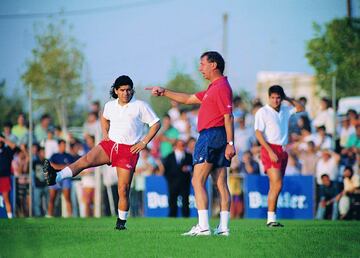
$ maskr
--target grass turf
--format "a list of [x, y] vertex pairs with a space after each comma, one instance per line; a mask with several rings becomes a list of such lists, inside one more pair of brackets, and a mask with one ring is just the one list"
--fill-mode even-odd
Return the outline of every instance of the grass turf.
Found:
[[[196, 219], [142, 218], [129, 218], [127, 225], [129, 230], [123, 231], [114, 231], [115, 218], [87, 219], [56, 219], [24, 219], [0, 220], [0, 257], [187, 257], [327, 257], [360, 257], [360, 221], [321, 221], [281, 220], [285, 228], [266, 228], [264, 220], [232, 220], [230, 225], [231, 233], [229, 237], [212, 236], [192, 237], [186, 237], [179, 235], [188, 230], [196, 223]], [[219, 220], [211, 219], [211, 225], [215, 227]]]

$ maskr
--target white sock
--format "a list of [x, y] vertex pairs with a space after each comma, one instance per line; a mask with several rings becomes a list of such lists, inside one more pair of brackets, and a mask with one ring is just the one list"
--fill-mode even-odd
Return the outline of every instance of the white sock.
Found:
[[66, 167], [59, 172], [57, 174], [56, 178], [56, 182], [58, 183], [62, 180], [66, 178], [70, 178], [73, 177], [73, 174], [70, 168], [68, 166]]
[[274, 222], [276, 222], [276, 216], [275, 212], [272, 212], [268, 211], [267, 214], [267, 223]]
[[207, 230], [205, 229], [209, 229], [209, 223], [208, 214], [208, 210], [198, 210], [199, 221], [199, 225], [202, 229]]
[[129, 211], [121, 211], [119, 208], [118, 210], [118, 218], [122, 220], [127, 220], [128, 212]]
[[230, 213], [229, 211], [221, 211], [220, 214], [220, 221], [219, 228], [222, 229], [228, 229], [228, 225], [229, 221]]
[[8, 218], [11, 219], [13, 218], [13, 216], [12, 212], [8, 212], [7, 215]]

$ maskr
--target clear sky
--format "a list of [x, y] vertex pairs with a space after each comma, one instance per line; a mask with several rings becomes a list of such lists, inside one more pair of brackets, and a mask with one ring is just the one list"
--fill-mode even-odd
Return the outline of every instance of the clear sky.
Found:
[[[40, 15], [25, 15], [27, 14], [52, 13], [64, 10], [66, 20], [73, 25], [73, 35], [83, 46], [82, 50], [85, 55], [87, 70], [95, 87], [87, 96], [105, 101], [110, 85], [118, 75], [127, 74], [133, 78], [135, 86], [142, 87], [148, 85], [163, 84], [169, 80], [174, 67], [190, 74], [194, 74], [199, 57], [205, 50], [216, 50], [222, 52], [222, 39], [223, 35], [222, 16], [225, 12], [229, 14], [228, 25], [227, 63], [226, 72], [235, 92], [239, 89], [245, 89], [255, 94], [256, 75], [258, 71], [283, 71], [313, 73], [305, 57], [306, 42], [314, 35], [313, 22], [323, 24], [333, 19], [346, 16], [346, 0], [193, 0], [126, 0], [121, 1], [109, 0], [100, 1], [90, 0], [64, 0], [60, 1], [38, 0], [2, 0], [0, 4], [0, 79], [5, 78], [8, 86], [15, 89], [23, 86], [19, 76], [25, 71], [25, 60], [31, 56], [31, 50], [35, 45], [33, 24], [37, 22], [47, 23], [48, 18]], [[353, 0], [353, 14], [358, 17], [360, 6], [359, 1]]]

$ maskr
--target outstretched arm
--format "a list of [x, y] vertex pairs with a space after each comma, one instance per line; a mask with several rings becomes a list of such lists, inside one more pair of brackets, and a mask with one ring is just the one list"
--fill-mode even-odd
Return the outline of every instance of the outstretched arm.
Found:
[[196, 94], [191, 94], [176, 92], [171, 90], [156, 86], [157, 87], [148, 87], [144, 89], [147, 90], [151, 90], [152, 95], [155, 96], [164, 96], [179, 103], [191, 105], [189, 104], [201, 104], [201, 101], [194, 95]]

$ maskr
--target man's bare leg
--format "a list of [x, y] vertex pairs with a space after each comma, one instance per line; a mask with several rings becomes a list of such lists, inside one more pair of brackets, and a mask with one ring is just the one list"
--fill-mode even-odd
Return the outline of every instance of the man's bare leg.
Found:
[[209, 229], [208, 208], [208, 198], [205, 186], [206, 181], [210, 173], [213, 166], [211, 163], [203, 162], [205, 163], [196, 164], [194, 167], [194, 171], [192, 180], [192, 184], [194, 188], [196, 204], [197, 205], [199, 220], [199, 226], [203, 229]]
[[227, 182], [227, 172], [225, 167], [221, 167], [223, 168], [218, 168], [212, 175], [213, 179], [217, 186], [219, 192], [220, 200], [220, 222], [218, 228], [219, 232], [227, 232], [228, 234], [228, 226], [230, 214], [230, 209], [231, 199], [229, 190]]
[[267, 170], [267, 174], [269, 178], [269, 182], [268, 203], [268, 218], [267, 223], [276, 222], [276, 209], [278, 197], [280, 192], [281, 192], [283, 180], [283, 176], [280, 170], [275, 168], [271, 168]]
[[126, 229], [125, 224], [127, 219], [129, 207], [129, 196], [131, 183], [133, 175], [133, 172], [129, 170], [118, 167], [115, 169], [117, 170], [118, 180], [118, 192], [119, 196], [118, 209], [118, 217], [116, 225], [116, 229], [121, 230]]

